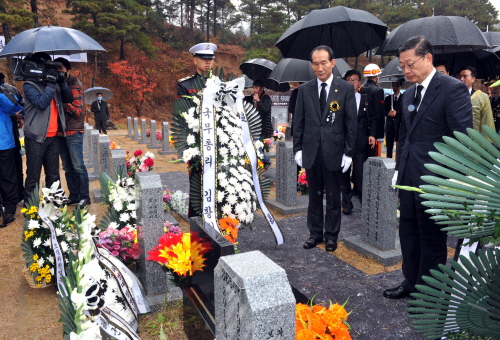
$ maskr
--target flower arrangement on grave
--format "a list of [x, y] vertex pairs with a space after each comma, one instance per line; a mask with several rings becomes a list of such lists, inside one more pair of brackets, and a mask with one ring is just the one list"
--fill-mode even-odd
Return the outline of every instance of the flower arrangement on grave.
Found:
[[183, 192], [179, 190], [175, 191], [172, 191], [166, 188], [164, 189], [162, 198], [163, 200], [164, 211], [168, 211], [168, 212], [172, 211], [181, 214], [187, 214], [188, 210], [188, 207], [186, 203], [186, 199], [190, 196], [188, 194]]
[[299, 192], [303, 195], [307, 195], [309, 194], [308, 189], [308, 182], [305, 169], [301, 169], [298, 176], [298, 180], [297, 180]]
[[167, 233], [180, 234], [181, 232], [181, 228], [167, 221], [165, 221], [164, 224], [164, 232]]
[[281, 141], [285, 139], [285, 135], [283, 131], [282, 133], [282, 127], [278, 127], [278, 130], [275, 130], [273, 133], [273, 137], [274, 141]]
[[136, 191], [133, 179], [122, 174], [118, 174], [118, 179], [114, 181], [105, 173], [101, 173], [99, 177], [104, 204], [108, 205], [108, 210], [100, 224], [100, 228], [105, 231], [110, 226], [115, 229], [120, 230], [124, 228], [131, 230], [136, 227], [136, 205], [135, 201], [136, 197]]
[[320, 304], [314, 305], [307, 305], [299, 303], [296, 306], [296, 340], [314, 340], [318, 339], [329, 340], [352, 340], [349, 331], [350, 327], [347, 320], [349, 314], [344, 307], [347, 302], [342, 305], [334, 304], [330, 301], [329, 307], [327, 308]]
[[151, 135], [150, 131], [148, 128], [146, 131], [146, 137], [150, 137]]
[[[136, 150], [133, 155], [133, 157], [129, 156], [128, 161], [126, 158], [127, 174], [130, 178], [134, 178], [136, 172], [145, 172], [153, 170], [154, 162], [154, 154], [149, 151], [145, 153], [141, 150]], [[127, 154], [128, 156], [128, 151]]]
[[110, 149], [120, 149], [120, 147], [115, 143], [117, 142], [110, 142]]
[[100, 243], [98, 246], [108, 249], [113, 256], [117, 257], [126, 264], [130, 264], [134, 261], [139, 259], [140, 255], [140, 247], [136, 240], [136, 230], [132, 227], [125, 227], [121, 229], [117, 229], [118, 225], [116, 222], [111, 222], [105, 231], [99, 233], [99, 239]]
[[172, 135], [169, 135], [169, 146], [171, 147], [175, 147], [175, 140], [174, 140]]
[[159, 238], [158, 245], [148, 252], [149, 256], [146, 260], [155, 261], [158, 263], [166, 270], [171, 273], [173, 277], [172, 282], [178, 286], [190, 286], [192, 276], [197, 270], [202, 271], [204, 266], [205, 259], [203, 255], [209, 251], [211, 247], [194, 233], [167, 233]]
[[43, 196], [40, 202], [38, 192], [38, 188], [35, 188], [25, 207], [21, 211], [25, 218], [25, 223], [23, 227], [23, 233], [21, 246], [26, 267], [24, 271], [25, 277], [32, 288], [41, 288], [53, 283], [54, 269], [54, 260], [50, 229], [41, 219], [39, 213], [39, 207], [38, 203], [42, 202], [43, 210], [52, 223], [55, 229], [57, 241], [62, 251], [65, 261], [67, 261], [69, 253], [74, 249], [77, 239], [75, 235], [74, 226], [71, 215], [67, 213], [65, 204], [67, 200], [62, 190], [58, 189], [59, 181], [57, 181], [49, 188], [42, 188]]
[[[223, 215], [238, 219], [242, 225], [250, 225], [254, 219], [254, 213], [257, 208], [256, 202], [257, 198], [252, 177], [252, 172], [246, 168], [246, 153], [244, 145], [241, 117], [235, 105], [229, 102], [228, 97], [221, 97], [220, 104], [214, 111], [215, 120], [216, 156], [217, 171], [216, 176], [216, 188], [217, 216]], [[189, 164], [191, 173], [190, 188], [191, 201], [196, 212], [201, 214], [201, 199], [197, 199], [201, 192], [201, 177], [200, 173], [201, 165], [201, 141], [200, 130], [201, 118], [202, 91], [198, 91], [194, 96], [178, 99], [174, 105], [174, 121], [172, 125], [172, 134], [175, 140], [174, 145], [183, 161]], [[264, 156], [259, 151], [263, 144], [258, 140], [261, 126], [260, 118], [256, 110], [249, 105], [246, 109], [246, 118], [253, 141], [258, 141], [252, 143], [259, 158]], [[201, 90], [205, 85], [216, 84], [221, 80], [211, 74], [208, 78], [203, 77], [196, 86]], [[266, 195], [272, 183], [267, 179], [260, 178], [261, 191]]]
[[[93, 238], [97, 232], [95, 221], [96, 216], [88, 214], [84, 211], [75, 211], [75, 226], [79, 235], [75, 254], [70, 254], [66, 274], [62, 283], [64, 289], [60, 289], [58, 294], [61, 313], [61, 320], [63, 324], [63, 335], [65, 339], [77, 340], [92, 339], [102, 339], [101, 332], [104, 332], [94, 318], [98, 318], [103, 313], [107, 313], [107, 321], [104, 325], [109, 331], [117, 320], [108, 318], [113, 314], [118, 315], [130, 325], [136, 323], [136, 318], [123, 292], [136, 284], [135, 280], [124, 267], [117, 257], [102, 249], [98, 253]], [[110, 270], [108, 266], [112, 266], [119, 270], [127, 288], [118, 283], [117, 277]], [[107, 262], [105, 266], [101, 259]], [[129, 335], [132, 327], [128, 328]]]
[[163, 139], [162, 133], [161, 131], [157, 131], [156, 134], [156, 138], [158, 141], [162, 141]]
[[237, 245], [238, 230], [240, 225], [239, 221], [237, 219], [229, 217], [225, 217], [220, 219], [219, 220], [219, 226], [221, 230], [222, 235], [230, 242], [233, 244]]
[[264, 152], [270, 152], [271, 148], [273, 144], [273, 139], [271, 138], [267, 138], [269, 139], [263, 139], [263, 145], [262, 147]]

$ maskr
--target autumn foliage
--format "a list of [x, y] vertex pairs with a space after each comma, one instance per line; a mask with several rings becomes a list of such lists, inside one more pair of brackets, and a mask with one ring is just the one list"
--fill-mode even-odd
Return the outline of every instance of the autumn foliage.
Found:
[[146, 96], [148, 92], [152, 92], [158, 86], [156, 81], [158, 77], [154, 70], [147, 68], [147, 62], [145, 57], [134, 60], [132, 64], [127, 61], [122, 61], [108, 64], [110, 71], [117, 76], [119, 81], [127, 90], [138, 116], [143, 116], [141, 111], [143, 106], [146, 101]]

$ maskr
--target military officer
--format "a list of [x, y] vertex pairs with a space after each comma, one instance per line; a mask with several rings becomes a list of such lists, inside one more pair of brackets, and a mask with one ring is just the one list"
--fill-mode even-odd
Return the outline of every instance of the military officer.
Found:
[[206, 42], [198, 44], [190, 48], [189, 52], [193, 55], [193, 61], [196, 68], [196, 73], [182, 79], [178, 80], [177, 97], [178, 99], [183, 95], [193, 95], [197, 91], [194, 86], [195, 82], [200, 76], [213, 67], [215, 57], [214, 53], [218, 47], [215, 44]]

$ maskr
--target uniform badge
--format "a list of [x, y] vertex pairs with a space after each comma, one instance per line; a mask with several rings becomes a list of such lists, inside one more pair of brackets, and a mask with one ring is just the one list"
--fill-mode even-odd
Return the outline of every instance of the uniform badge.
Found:
[[330, 111], [335, 112], [339, 110], [340, 108], [340, 104], [338, 100], [332, 100], [334, 101], [330, 102], [329, 107]]

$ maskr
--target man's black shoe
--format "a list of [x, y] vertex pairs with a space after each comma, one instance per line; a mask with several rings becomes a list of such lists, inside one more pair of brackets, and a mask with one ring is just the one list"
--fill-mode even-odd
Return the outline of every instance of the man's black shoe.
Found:
[[404, 298], [410, 296], [411, 291], [405, 290], [401, 285], [395, 288], [388, 289], [383, 292], [383, 296], [386, 298], [393, 299], [397, 299]]
[[87, 200], [84, 199], [79, 201], [78, 206], [81, 209], [83, 209], [92, 203], [88, 200]]
[[348, 215], [350, 215], [352, 213], [352, 209], [350, 208], [344, 208], [343, 210], [343, 214]]
[[7, 226], [7, 225], [15, 220], [14, 214], [5, 214], [3, 218], [3, 223], [4, 224], [0, 225], [0, 228], [3, 228]]
[[337, 248], [337, 242], [333, 240], [327, 240], [326, 243], [326, 251], [328, 252], [332, 252], [336, 250]]
[[80, 200], [78, 199], [68, 199], [67, 205], [75, 205], [80, 203]]
[[310, 238], [304, 243], [303, 248], [306, 249], [310, 249], [314, 247], [319, 243], [322, 241], [318, 241], [312, 238]]

